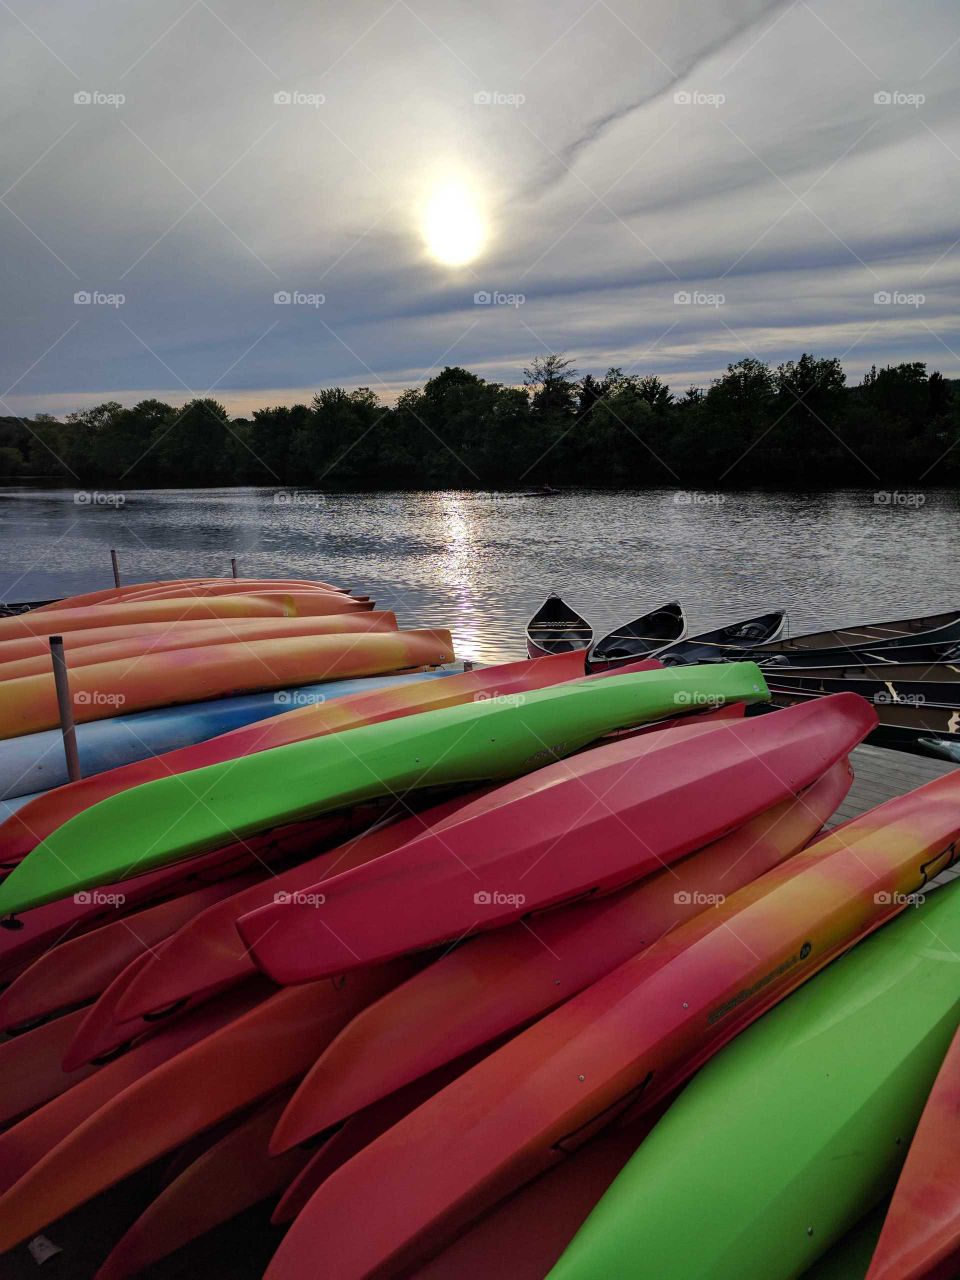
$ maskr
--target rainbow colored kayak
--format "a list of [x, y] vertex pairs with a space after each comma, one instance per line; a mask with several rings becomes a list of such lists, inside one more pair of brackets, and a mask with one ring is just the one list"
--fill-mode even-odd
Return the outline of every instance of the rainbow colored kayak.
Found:
[[91, 807], [59, 828], [21, 862], [0, 885], [0, 915], [13, 913], [150, 870], [273, 828], [388, 794], [441, 786], [465, 785], [523, 774], [573, 752], [609, 732], [698, 707], [730, 701], [760, 702], [769, 695], [755, 663], [730, 664], [609, 676], [535, 691], [508, 705], [491, 699], [429, 712], [290, 745], [133, 788]]
[[[612, 1185], [550, 1275], [552, 1280], [702, 1280], [785, 1280], [799, 1275], [891, 1190], [929, 1090], [960, 1015], [960, 891], [951, 887], [932, 893], [928, 901], [877, 932], [737, 1038], [689, 1083]], [[898, 1265], [886, 1274], [901, 1280], [910, 1273]]]
[[929, 881], [955, 861], [960, 830], [960, 774], [953, 773], [849, 822], [710, 910], [687, 922], [510, 1041], [365, 1148], [323, 1184], [293, 1224], [269, 1267], [266, 1280], [304, 1280], [315, 1275], [318, 1255], [331, 1275], [347, 1280], [414, 1267], [453, 1238], [464, 1225], [626, 1114], [640, 1114], [668, 1095], [734, 1036], [856, 942], [900, 912]]

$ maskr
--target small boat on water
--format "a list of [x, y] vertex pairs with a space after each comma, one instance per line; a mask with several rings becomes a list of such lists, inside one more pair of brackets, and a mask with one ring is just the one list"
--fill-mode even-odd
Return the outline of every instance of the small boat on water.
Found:
[[763, 653], [791, 655], [798, 652], [841, 650], [868, 651], [884, 651], [890, 648], [920, 644], [937, 644], [960, 641], [960, 608], [933, 615], [919, 616], [879, 623], [859, 625], [792, 636], [764, 644]]
[[786, 612], [779, 610], [729, 624], [671, 644], [657, 653], [657, 657], [668, 665], [694, 664], [707, 662], [735, 660], [747, 651], [752, 659], [754, 647], [772, 643], [781, 633], [786, 621]]
[[668, 645], [684, 639], [686, 632], [686, 620], [681, 603], [675, 600], [617, 628], [596, 642], [590, 654], [590, 667], [608, 668], [647, 657]]
[[[873, 705], [880, 722], [866, 740], [873, 745], [924, 755], [934, 754], [924, 740], [936, 738], [942, 746], [936, 753], [943, 758], [960, 761], [960, 707], [930, 703], [902, 702], [879, 703], [874, 700]], [[823, 695], [777, 684], [775, 677], [768, 679], [772, 706], [783, 707], [809, 701]]]
[[593, 640], [593, 629], [586, 620], [562, 600], [559, 594], [552, 592], [527, 624], [526, 633], [527, 652], [531, 658], [588, 648]]
[[830, 667], [765, 667], [771, 683], [786, 689], [821, 695], [843, 692], [856, 692], [878, 706], [898, 704], [919, 706], [930, 704], [955, 707], [960, 705], [960, 665], [916, 663], [873, 664]]

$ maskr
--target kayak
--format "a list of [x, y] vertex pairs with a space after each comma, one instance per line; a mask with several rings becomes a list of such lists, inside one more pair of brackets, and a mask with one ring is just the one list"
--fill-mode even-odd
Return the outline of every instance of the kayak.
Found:
[[[278, 992], [123, 1088], [24, 1169], [0, 1196], [0, 1250], [9, 1249], [131, 1173], [222, 1120], [264, 1098], [298, 1077], [331, 1038], [360, 1008], [410, 972], [408, 963], [401, 962], [352, 976], [342, 984], [318, 983]], [[5, 1165], [6, 1149], [19, 1126], [0, 1136], [0, 1165]]]
[[0, 1031], [8, 1032], [45, 1019], [62, 1010], [79, 1007], [95, 999], [127, 964], [145, 951], [151, 951], [199, 913], [262, 879], [265, 871], [257, 869], [246, 874], [221, 880], [128, 914], [49, 949], [0, 993]]
[[363, 834], [337, 848], [271, 876], [267, 881], [243, 889], [201, 912], [179, 930], [164, 947], [151, 953], [150, 960], [110, 1011], [110, 1021], [123, 1021], [152, 1014], [201, 996], [220, 986], [255, 976], [258, 971], [248, 951], [240, 943], [235, 922], [247, 912], [274, 900], [278, 894], [292, 897], [306, 892], [309, 886], [343, 868], [386, 854], [424, 829], [440, 821], [471, 800], [473, 792], [425, 810], [406, 814], [393, 822]]
[[0, 619], [0, 641], [28, 636], [48, 636], [86, 628], [159, 621], [174, 623], [220, 617], [272, 617], [319, 616], [371, 610], [372, 603], [356, 601], [340, 593], [311, 591], [294, 591], [259, 594], [226, 595], [210, 598], [182, 597], [30, 612]]
[[326, 880], [319, 905], [277, 902], [239, 920], [240, 935], [264, 973], [283, 984], [338, 974], [359, 966], [503, 926], [563, 902], [608, 893], [660, 870], [805, 789], [858, 744], [877, 723], [870, 708], [852, 694], [819, 700], [815, 705], [730, 723], [702, 724], [617, 740], [497, 788], [440, 826], [384, 858]]
[[[135, 659], [116, 659], [78, 667], [68, 673], [74, 719], [79, 723], [108, 718], [122, 710], [136, 711], [247, 692], [276, 689], [311, 681], [382, 674], [422, 666], [438, 666], [455, 658], [449, 632], [442, 630], [401, 631], [308, 636], [226, 643], [151, 653]], [[13, 737], [59, 726], [60, 719], [53, 670], [48, 673], [4, 681], [0, 713], [0, 737]]]
[[[960, 1271], [960, 1031], [956, 1032], [939, 1069], [908, 1152], [868, 1273], [868, 1280], [952, 1280]], [[941, 929], [935, 941], [949, 947], [949, 939]], [[957, 896], [957, 889], [951, 888], [951, 896]]]
[[[402, 841], [413, 830], [420, 830], [427, 816], [413, 815], [399, 822], [374, 828], [344, 845], [249, 886], [207, 910], [159, 947], [141, 954], [115, 975], [79, 1026], [63, 1060], [66, 1067], [78, 1066], [114, 1051], [116, 1047], [145, 1034], [155, 1034], [161, 1018], [182, 1017], [190, 1008], [257, 974], [257, 968], [241, 943], [233, 923], [248, 902], [273, 901], [277, 895], [293, 895], [328, 870], [330, 874], [337, 865], [352, 865], [380, 855]], [[445, 810], [462, 801], [450, 801]]]
[[[960, 1017], [960, 892], [946, 887], [853, 949], [727, 1046], [683, 1091], [612, 1185], [551, 1274], [551, 1280], [596, 1280], [613, 1274], [626, 1280], [789, 1280], [805, 1270], [892, 1189], [926, 1097]], [[888, 1274], [902, 1280], [907, 1272], [897, 1265]]]
[[258, 579], [214, 577], [162, 580], [111, 587], [48, 602], [32, 611], [36, 613], [124, 601], [126, 597], [147, 594], [157, 591], [174, 591], [180, 594], [204, 594], [208, 588], [220, 594], [219, 588], [224, 586], [241, 590], [247, 590], [252, 588], [276, 590], [283, 588], [339, 592], [343, 589], [327, 583], [295, 579]]
[[267, 1157], [267, 1142], [271, 1129], [288, 1095], [285, 1091], [240, 1121], [164, 1186], [120, 1239], [97, 1272], [93, 1280], [117, 1280], [142, 1274], [146, 1269], [209, 1230], [255, 1204], [282, 1191], [307, 1160], [309, 1153], [300, 1149], [278, 1158]]
[[91, 1065], [76, 1073], [66, 1073], [61, 1064], [62, 1055], [68, 1047], [82, 1016], [82, 1011], [75, 1011], [0, 1043], [0, 1077], [3, 1081], [3, 1089], [0, 1093], [0, 1125], [5, 1125], [32, 1111], [70, 1087], [96, 1068]]
[[571, 654], [560, 657], [506, 664], [451, 675], [440, 684], [433, 682], [402, 683], [350, 682], [348, 692], [334, 701], [321, 697], [318, 702], [287, 711], [284, 715], [202, 742], [90, 777], [54, 791], [21, 815], [19, 822], [0, 826], [0, 863], [13, 864], [69, 818], [96, 803], [129, 787], [279, 746], [415, 712], [464, 703], [482, 697], [506, 697], [583, 676], [583, 655]]
[[528, 927], [524, 921], [451, 950], [363, 1011], [329, 1046], [304, 1078], [274, 1134], [273, 1149], [280, 1151], [319, 1132], [444, 1063], [534, 1019], [591, 984], [684, 921], [711, 908], [800, 849], [815, 836], [848, 791], [852, 778], [847, 762], [840, 762], [798, 797], [783, 801], [727, 836], [633, 888], [601, 902], [579, 904], [546, 914]]
[[802, 1275], [801, 1280], [865, 1280], [871, 1259], [882, 1225], [887, 1202], [882, 1202], [849, 1231]]
[[[160, 624], [158, 633], [145, 635], [140, 628], [116, 628], [123, 631], [135, 630], [138, 634], [115, 637], [113, 627], [66, 634], [66, 638], [95, 635], [99, 639], [64, 647], [69, 671], [98, 662], [127, 659], [132, 675], [136, 672], [140, 659], [152, 654], [227, 643], [241, 647], [252, 641], [287, 639], [295, 637], [374, 632], [393, 632], [398, 629], [395, 614], [386, 610], [327, 615], [323, 617], [248, 619], [219, 619], [211, 623]], [[4, 645], [0, 643], [0, 681], [48, 673], [51, 669], [49, 638], [37, 636], [31, 643], [40, 646], [39, 652], [14, 659], [4, 654]], [[19, 647], [24, 642], [6, 642]]]
[[383, 796], [441, 786], [468, 785], [529, 772], [561, 756], [568, 755], [605, 734], [676, 712], [678, 695], [694, 711], [701, 700], [759, 702], [768, 695], [756, 664], [744, 663], [674, 671], [657, 670], [562, 685], [523, 694], [521, 702], [490, 699], [405, 717], [287, 746], [134, 787], [89, 808], [60, 827], [11, 871], [0, 886], [0, 915], [13, 913], [249, 837], [268, 829]]
[[861, 816], [679, 927], [514, 1038], [378, 1138], [326, 1181], [294, 1222], [266, 1273], [267, 1280], [313, 1276], [320, 1249], [326, 1271], [342, 1280], [410, 1268], [437, 1251], [470, 1221], [628, 1112], [639, 1114], [675, 1089], [729, 1040], [858, 940], [904, 909], [911, 897], [956, 859], [960, 820], [960, 775], [952, 774]]
[[[277, 691], [204, 701], [77, 725], [76, 733], [82, 778], [196, 743], [246, 725], [288, 713], [292, 708], [381, 687], [423, 682], [454, 674], [451, 669], [408, 674], [329, 681]], [[61, 731], [57, 729], [0, 741], [0, 797], [8, 799], [69, 784]]]

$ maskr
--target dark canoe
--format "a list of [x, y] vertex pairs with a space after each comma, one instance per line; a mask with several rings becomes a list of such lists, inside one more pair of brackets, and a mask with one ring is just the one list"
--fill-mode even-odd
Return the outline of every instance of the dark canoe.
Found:
[[951, 679], [937, 679], [937, 668], [912, 667], [908, 670], [927, 671], [931, 673], [928, 679], [907, 680], [890, 668], [890, 678], [832, 678], [819, 673], [815, 676], [807, 674], [796, 677], [785, 676], [781, 669], [763, 668], [770, 687], [815, 695], [823, 695], [844, 692], [855, 692], [870, 701], [879, 711], [881, 707], [897, 705], [921, 707], [928, 704], [946, 707], [960, 707], [960, 680], [955, 676]]
[[785, 622], [785, 612], [775, 611], [727, 625], [672, 644], [658, 653], [657, 657], [667, 664], [672, 665], [734, 660], [743, 655], [753, 656], [754, 646], [771, 643], [781, 632]]
[[778, 671], [787, 670], [868, 667], [913, 665], [920, 666], [941, 665], [960, 660], [960, 643], [952, 640], [939, 643], [923, 643], [882, 646], [876, 649], [858, 651], [846, 648], [803, 651], [799, 650], [787, 654], [774, 652], [765, 647], [753, 653], [752, 657], [766, 670]]
[[960, 735], [954, 735], [953, 738], [939, 737], [918, 737], [918, 746], [924, 753], [960, 764]]
[[529, 622], [526, 629], [527, 651], [530, 658], [588, 648], [593, 638], [593, 630], [589, 623], [565, 603], [557, 593], [551, 593]]
[[607, 668], [637, 660], [652, 655], [665, 646], [683, 639], [686, 633], [686, 622], [682, 605], [678, 602], [671, 602], [636, 619], [614, 630], [597, 642], [591, 651], [590, 662], [592, 667]]
[[[876, 745], [925, 755], [930, 753], [920, 743], [921, 738], [937, 737], [960, 747], [960, 707], [928, 703], [920, 705], [900, 703], [874, 704], [880, 722], [877, 729], [868, 736], [867, 741]], [[788, 706], [807, 701], [823, 695], [777, 686], [769, 681], [772, 703], [776, 706]]]
[[935, 644], [960, 641], [960, 610], [956, 609], [934, 615], [920, 616], [880, 623], [865, 624], [789, 637], [763, 646], [768, 653], [792, 654], [797, 651], [832, 650], [874, 651], [911, 644]]

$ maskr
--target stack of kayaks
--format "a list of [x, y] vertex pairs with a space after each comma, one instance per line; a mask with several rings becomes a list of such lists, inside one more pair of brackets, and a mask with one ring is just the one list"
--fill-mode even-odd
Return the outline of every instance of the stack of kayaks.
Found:
[[[49, 774], [0, 825], [0, 1235], [0, 1248], [99, 1248], [88, 1273], [106, 1280], [141, 1274], [258, 1203], [263, 1243], [280, 1240], [265, 1273], [273, 1280], [307, 1277], [618, 1276], [793, 1276], [816, 1262], [892, 1194], [873, 1279], [940, 1274], [960, 1250], [960, 1198], [933, 1191], [956, 1182], [957, 1049], [947, 1053], [960, 1015], [960, 889], [926, 890], [958, 857], [960, 772], [828, 830], [851, 784], [850, 752], [876, 728], [876, 710], [854, 691], [829, 691], [761, 716], [770, 691], [755, 661], [697, 661], [711, 647], [750, 646], [773, 622], [683, 642], [683, 610], [669, 605], [625, 629], [590, 672], [585, 646], [559, 642], [543, 657], [475, 670], [454, 669], [448, 632], [399, 632], [394, 619], [325, 584], [192, 581], [97, 593], [1, 620], [34, 629], [0, 637], [0, 694], [10, 665], [4, 725], [37, 727], [0, 741], [56, 753], [58, 730], [44, 718], [45, 637], [63, 634], [72, 687], [134, 699], [78, 726], [85, 775], [71, 784]], [[123, 1211], [88, 1232], [83, 1222], [109, 1194]], [[169, 718], [140, 753], [123, 747], [159, 716]], [[648, 654], [656, 638], [680, 648], [671, 666]]]

